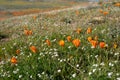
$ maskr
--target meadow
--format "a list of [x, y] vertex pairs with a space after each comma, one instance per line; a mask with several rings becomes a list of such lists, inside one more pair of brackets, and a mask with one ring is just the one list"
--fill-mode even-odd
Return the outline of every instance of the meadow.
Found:
[[77, 10], [73, 10], [56, 13], [48, 14], [38, 14], [25, 16], [17, 18], [17, 17], [5, 20], [0, 22], [0, 80], [17, 80], [15, 79], [22, 80], [120, 80], [120, 22], [120, 3], [115, 2], [117, 3], [102, 3], [99, 7], [87, 8], [82, 8]]

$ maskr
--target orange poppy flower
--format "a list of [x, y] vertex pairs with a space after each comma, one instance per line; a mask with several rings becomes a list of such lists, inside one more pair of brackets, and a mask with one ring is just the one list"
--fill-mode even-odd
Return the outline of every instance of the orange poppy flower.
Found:
[[79, 11], [77, 9], [76, 12], [75, 12], [77, 16], [79, 15]]
[[37, 52], [37, 48], [35, 46], [31, 46], [30, 49], [33, 53], [36, 53]]
[[79, 39], [75, 39], [71, 42], [76, 46], [74, 47], [79, 47], [80, 45], [80, 40]]
[[88, 38], [89, 43], [92, 39], [92, 37], [88, 37]]
[[103, 13], [103, 10], [101, 9], [98, 11], [101, 13]]
[[76, 31], [76, 33], [80, 34], [81, 30], [79, 27]]
[[96, 40], [91, 40], [90, 42], [93, 48], [96, 48], [98, 43]]
[[120, 7], [120, 3], [119, 2], [115, 4], [116, 7]]
[[100, 48], [104, 48], [106, 44], [105, 42], [100, 42], [99, 44]]
[[108, 10], [110, 10], [110, 7], [108, 7]]
[[60, 40], [59, 43], [60, 46], [64, 47], [65, 43], [64, 40]]
[[71, 41], [71, 36], [67, 36], [68, 43], [69, 42]]
[[109, 14], [109, 12], [105, 11], [104, 10], [103, 15], [105, 15], [105, 16]]
[[10, 61], [12, 62], [10, 63], [16, 64], [17, 63], [17, 59], [14, 57], [12, 57]]
[[32, 30], [24, 30], [24, 34], [27, 35], [32, 35]]
[[117, 44], [115, 43], [114, 42], [113, 48], [117, 49], [115, 48], [117, 48]]
[[97, 41], [98, 40], [98, 36], [95, 36], [94, 39], [95, 40]]
[[17, 49], [16, 52], [16, 54], [19, 54], [20, 53], [20, 49]]
[[48, 40], [45, 41], [49, 47], [51, 44], [50, 40], [46, 39]]
[[93, 30], [89, 27], [87, 30], [87, 34], [91, 33], [92, 31]]
[[28, 30], [24, 30], [25, 35], [29, 35], [29, 31]]
[[37, 17], [38, 16], [33, 16], [34, 21]]
[[29, 35], [32, 35], [32, 30], [29, 30]]

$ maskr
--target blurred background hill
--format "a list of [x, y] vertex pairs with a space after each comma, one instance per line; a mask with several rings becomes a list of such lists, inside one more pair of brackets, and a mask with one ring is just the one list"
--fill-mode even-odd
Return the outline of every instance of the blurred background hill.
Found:
[[84, 6], [88, 5], [90, 1], [99, 1], [97, 0], [0, 0], [0, 20], [1, 20], [11, 17], [15, 16], [19, 16], [28, 14], [32, 14], [35, 13], [48, 11], [58, 9], [70, 7], [78, 5], [80, 6]]

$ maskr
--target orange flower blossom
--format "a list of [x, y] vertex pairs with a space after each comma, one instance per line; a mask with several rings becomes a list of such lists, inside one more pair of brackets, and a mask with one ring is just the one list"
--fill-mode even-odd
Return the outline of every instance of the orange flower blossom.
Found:
[[92, 31], [93, 30], [89, 27], [87, 30], [87, 34], [91, 33]]
[[11, 63], [16, 64], [17, 63], [17, 59], [14, 57], [12, 57], [10, 61]]
[[60, 46], [64, 47], [65, 43], [64, 40], [60, 40], [59, 43]]
[[105, 42], [100, 42], [99, 44], [100, 48], [104, 48], [106, 44]]
[[76, 33], [80, 34], [81, 30], [82, 31], [79, 27], [76, 31]]
[[19, 54], [20, 53], [20, 49], [17, 49], [16, 52], [16, 54]]
[[51, 44], [50, 40], [46, 39], [48, 40], [45, 41], [49, 47]]
[[93, 48], [96, 48], [98, 43], [96, 40], [91, 40], [90, 42]]
[[33, 53], [36, 53], [37, 52], [37, 48], [35, 46], [31, 46], [30, 49]]
[[79, 47], [80, 45], [80, 40], [79, 39], [75, 39], [71, 42], [76, 46], [74, 47]]
[[67, 41], [70, 42], [71, 40], [71, 36], [67, 36]]

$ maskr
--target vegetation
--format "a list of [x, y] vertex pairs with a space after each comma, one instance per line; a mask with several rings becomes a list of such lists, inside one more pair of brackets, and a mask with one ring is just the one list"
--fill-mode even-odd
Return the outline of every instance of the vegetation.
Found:
[[7, 79], [14, 80], [18, 79], [21, 80], [57, 80], [119, 80], [120, 78], [120, 26], [119, 28], [120, 16], [120, 7], [119, 3], [114, 4], [109, 4], [109, 6], [102, 6], [105, 4], [101, 3], [103, 4], [99, 7], [93, 8], [88, 8], [76, 10], [67, 11], [51, 14], [37, 14], [29, 16], [30, 15], [17, 18], [14, 18], [3, 21], [0, 22], [0, 33], [1, 33], [8, 36], [6, 40], [1, 39], [0, 46], [0, 80], [9, 80]]

